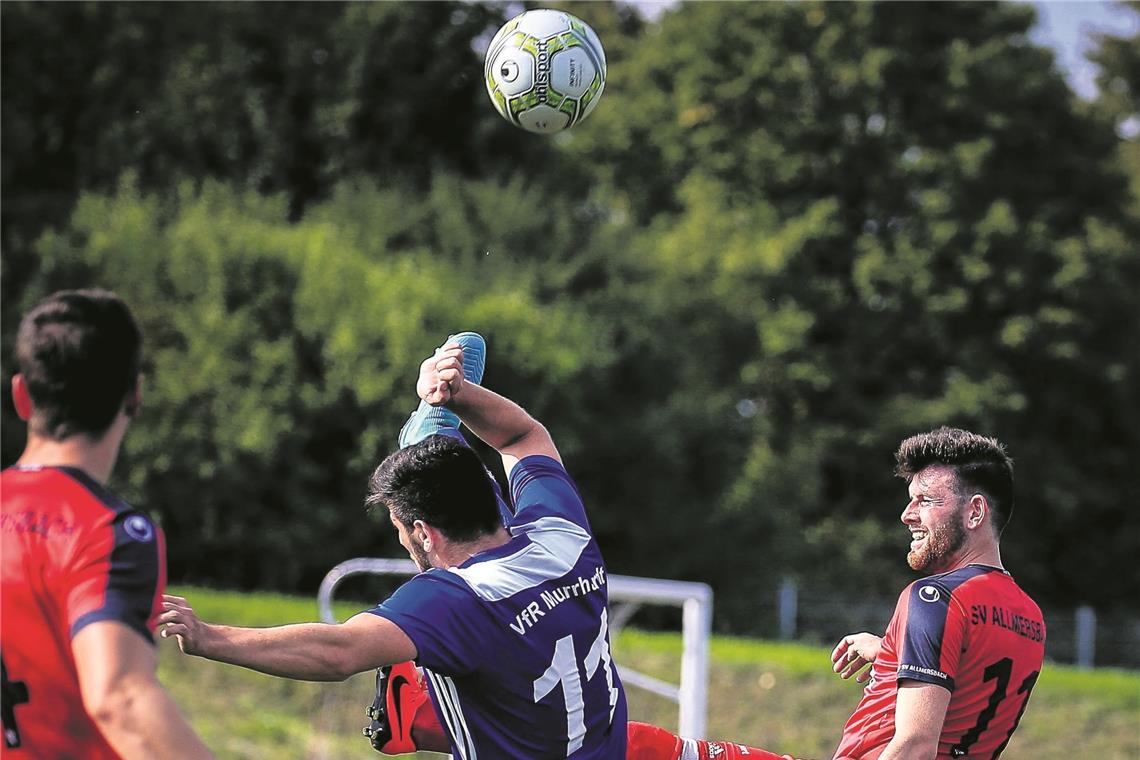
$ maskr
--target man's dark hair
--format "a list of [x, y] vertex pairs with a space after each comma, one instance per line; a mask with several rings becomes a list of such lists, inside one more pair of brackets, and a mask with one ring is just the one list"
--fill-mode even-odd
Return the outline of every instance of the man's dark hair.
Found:
[[391, 454], [377, 468], [371, 478], [365, 503], [368, 508], [386, 506], [398, 520], [410, 529], [416, 520], [421, 520], [442, 532], [447, 538], [457, 541], [469, 541], [494, 532], [501, 524], [497, 502], [490, 477], [478, 455], [469, 447], [447, 435], [433, 435], [418, 443]]
[[17, 362], [35, 407], [35, 413], [29, 423], [31, 432], [61, 441], [77, 433], [98, 437], [104, 434], [124, 404], [137, 390], [141, 362], [142, 335], [128, 306], [116, 294], [103, 290], [57, 291], [29, 311], [21, 321], [17, 338]]
[[977, 492], [985, 495], [990, 505], [993, 523], [999, 536], [1012, 516], [1014, 505], [1013, 480], [1013, 463], [1002, 444], [995, 439], [956, 428], [942, 427], [930, 432], [912, 436], [901, 443], [895, 455], [897, 463], [895, 474], [909, 482], [914, 476], [930, 465], [941, 464], [953, 469], [957, 475], [959, 497], [965, 497]]

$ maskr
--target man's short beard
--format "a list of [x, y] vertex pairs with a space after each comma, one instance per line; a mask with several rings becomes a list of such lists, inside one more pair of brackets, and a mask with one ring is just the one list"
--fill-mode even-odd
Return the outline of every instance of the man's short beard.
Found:
[[908, 564], [914, 570], [930, 574], [945, 571], [951, 559], [964, 545], [966, 538], [966, 530], [957, 516], [932, 529], [918, 551], [909, 551], [907, 557]]
[[421, 572], [427, 571], [433, 567], [428, 557], [427, 553], [422, 547], [417, 544], [413, 543], [410, 551], [411, 557]]

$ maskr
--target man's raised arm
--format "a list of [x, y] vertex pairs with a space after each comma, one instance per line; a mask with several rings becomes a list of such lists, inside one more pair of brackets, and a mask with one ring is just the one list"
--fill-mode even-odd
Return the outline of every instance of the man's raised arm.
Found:
[[530, 455], [543, 455], [562, 461], [547, 429], [516, 403], [484, 387], [466, 382], [463, 377], [462, 350], [457, 344], [450, 344], [441, 351], [421, 364], [417, 391], [421, 399], [435, 406], [445, 405], [457, 414], [465, 425], [477, 436], [498, 451], [503, 458], [505, 469], [509, 473], [518, 460]]

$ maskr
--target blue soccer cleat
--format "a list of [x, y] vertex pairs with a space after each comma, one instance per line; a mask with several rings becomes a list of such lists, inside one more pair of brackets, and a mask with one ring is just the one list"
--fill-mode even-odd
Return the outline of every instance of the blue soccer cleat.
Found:
[[[460, 421], [457, 415], [444, 407], [434, 407], [421, 400], [400, 431], [398, 442], [401, 449], [419, 442], [431, 435], [440, 434], [463, 440], [459, 431]], [[486, 358], [486, 345], [483, 336], [473, 332], [461, 332], [448, 338], [445, 343], [458, 342], [463, 349], [463, 372], [465, 381], [480, 384], [484, 373]]]
[[[434, 407], [421, 400], [418, 406], [401, 429], [398, 441], [401, 449], [419, 442], [432, 435], [446, 435], [469, 445], [460, 432], [460, 421], [457, 415], [444, 407]], [[444, 345], [451, 342], [458, 342], [463, 348], [463, 370], [465, 381], [480, 384], [484, 373], [486, 358], [486, 344], [482, 336], [473, 332], [462, 332], [448, 338]], [[513, 514], [504, 497], [498, 483], [488, 470], [488, 476], [494, 487], [494, 492], [503, 524], [509, 524]]]

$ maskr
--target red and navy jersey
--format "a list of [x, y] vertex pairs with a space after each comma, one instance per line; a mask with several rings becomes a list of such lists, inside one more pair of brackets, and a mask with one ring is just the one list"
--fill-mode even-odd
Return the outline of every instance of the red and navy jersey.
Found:
[[3, 664], [3, 724], [6, 752], [14, 757], [103, 759], [118, 757], [85, 713], [70, 641], [85, 626], [98, 621], [119, 621], [151, 642], [165, 584], [165, 550], [162, 532], [152, 521], [78, 469], [63, 467], [13, 467], [0, 474], [2, 587], [0, 595], [0, 654]]
[[910, 680], [934, 684], [952, 692], [938, 746], [938, 758], [999, 757], [1022, 716], [1044, 659], [1045, 626], [1041, 610], [1002, 569], [979, 565], [971, 565], [914, 582], [902, 592], [860, 704], [846, 724], [836, 757], [876, 759], [894, 735], [896, 695], [899, 681]]

